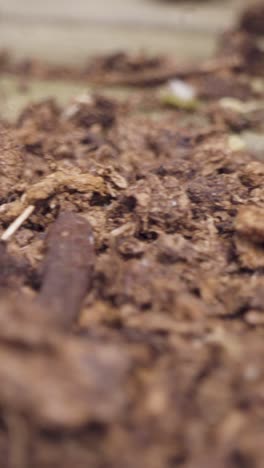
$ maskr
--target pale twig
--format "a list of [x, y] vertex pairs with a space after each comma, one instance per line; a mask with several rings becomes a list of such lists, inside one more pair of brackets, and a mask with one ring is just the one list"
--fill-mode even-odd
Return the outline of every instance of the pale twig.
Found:
[[5, 242], [9, 240], [21, 226], [30, 216], [33, 212], [35, 208], [35, 206], [33, 205], [29, 205], [21, 214], [21, 215], [16, 218], [4, 232], [1, 237], [1, 241]]

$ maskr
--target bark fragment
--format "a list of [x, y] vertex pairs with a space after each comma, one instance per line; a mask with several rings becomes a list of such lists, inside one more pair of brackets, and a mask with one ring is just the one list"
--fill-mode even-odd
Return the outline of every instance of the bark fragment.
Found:
[[69, 327], [76, 318], [80, 309], [81, 304], [87, 291], [91, 285], [94, 260], [94, 243], [92, 231], [90, 225], [85, 219], [78, 215], [70, 212], [61, 213], [51, 228], [47, 238], [47, 252], [44, 264], [43, 283], [37, 301], [43, 307], [43, 311], [47, 314], [54, 323], [67, 327]]

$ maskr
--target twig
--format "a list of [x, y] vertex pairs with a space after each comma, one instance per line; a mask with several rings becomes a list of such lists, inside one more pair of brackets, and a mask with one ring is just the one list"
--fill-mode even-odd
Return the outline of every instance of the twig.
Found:
[[47, 238], [47, 252], [44, 264], [43, 283], [37, 301], [48, 319], [54, 324], [68, 328], [76, 318], [80, 310], [81, 304], [88, 290], [91, 285], [94, 262], [94, 243], [91, 226], [84, 218], [74, 213], [67, 212], [60, 214], [51, 228]]
[[1, 236], [1, 241], [6, 242], [11, 238], [22, 225], [30, 216], [33, 212], [36, 206], [30, 205], [21, 213], [21, 215], [16, 218]]
[[158, 86], [172, 79], [179, 78], [185, 79], [192, 76], [203, 75], [219, 72], [219, 71], [228, 69], [229, 70], [235, 69], [242, 66], [243, 62], [242, 57], [235, 55], [223, 59], [221, 58], [207, 60], [200, 64], [192, 65], [172, 65], [155, 70], [139, 72], [136, 72], [127, 76], [119, 72], [110, 73], [94, 79], [94, 81], [99, 84], [131, 86]]

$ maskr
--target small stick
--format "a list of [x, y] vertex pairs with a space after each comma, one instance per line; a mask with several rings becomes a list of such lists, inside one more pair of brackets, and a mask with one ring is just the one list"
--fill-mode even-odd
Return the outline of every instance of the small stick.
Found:
[[170, 67], [155, 71], [148, 71], [139, 73], [135, 73], [128, 77], [124, 77], [121, 73], [113, 73], [96, 81], [99, 83], [105, 83], [110, 85], [114, 85], [143, 86], [155, 86], [163, 84], [172, 79], [178, 78], [182, 78], [182, 79], [198, 75], [203, 75], [227, 69], [234, 69], [244, 64], [240, 56], [231, 56], [224, 59], [211, 59], [199, 65], [177, 65], [179, 66], [171, 65]]
[[1, 241], [6, 242], [10, 240], [10, 239], [22, 225], [31, 215], [36, 207], [33, 205], [29, 205], [21, 214], [21, 215], [14, 220], [1, 236]]
[[44, 264], [43, 282], [37, 301], [46, 316], [51, 322], [65, 328], [69, 328], [79, 314], [82, 302], [87, 292], [91, 285], [94, 262], [94, 242], [91, 225], [84, 218], [74, 213], [68, 212], [63, 212], [58, 218], [51, 227], [47, 239], [47, 252]]

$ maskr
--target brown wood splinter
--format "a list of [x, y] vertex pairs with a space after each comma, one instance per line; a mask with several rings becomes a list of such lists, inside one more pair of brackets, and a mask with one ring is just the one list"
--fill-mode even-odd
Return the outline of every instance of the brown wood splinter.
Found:
[[94, 261], [94, 243], [92, 231], [90, 224], [82, 217], [74, 213], [68, 212], [63, 212], [58, 218], [51, 227], [47, 237], [47, 252], [43, 267], [43, 282], [37, 301], [45, 313], [52, 322], [65, 327], [69, 327], [76, 318], [80, 310], [81, 304], [87, 291], [90, 287], [91, 283]]

